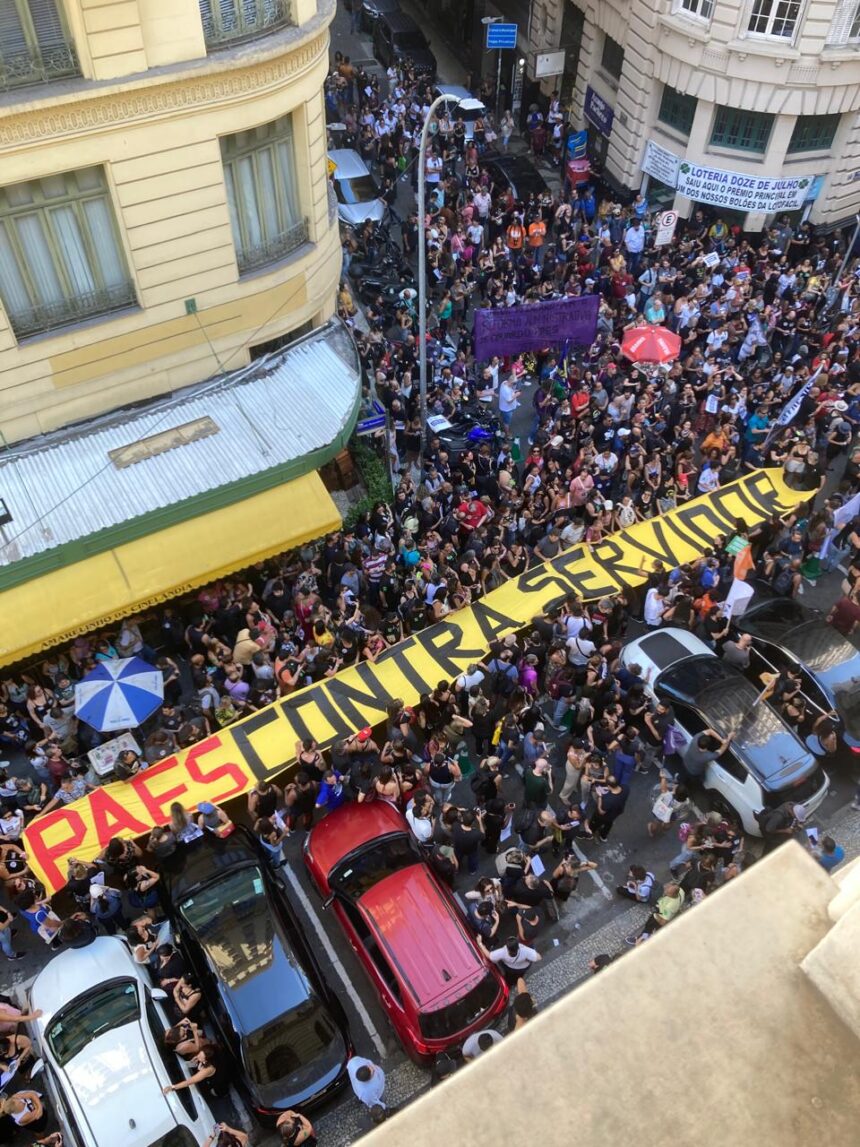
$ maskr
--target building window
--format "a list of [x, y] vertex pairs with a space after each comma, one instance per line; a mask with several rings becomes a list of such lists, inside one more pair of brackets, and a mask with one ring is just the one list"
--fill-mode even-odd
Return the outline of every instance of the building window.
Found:
[[77, 58], [64, 24], [62, 13], [53, 0], [0, 0], [0, 86], [5, 89], [50, 81], [55, 78], [79, 74]]
[[97, 167], [0, 188], [0, 293], [13, 329], [18, 337], [28, 336], [136, 304], [134, 288], [130, 281], [103, 170]]
[[826, 115], [798, 116], [787, 150], [788, 153], [829, 150], [839, 126], [841, 115], [837, 114]]
[[677, 13], [679, 12], [704, 21], [709, 22], [713, 13], [714, 0], [675, 0], [673, 11]]
[[615, 79], [620, 80], [623, 68], [624, 58], [624, 49], [613, 39], [607, 35], [604, 38], [601, 62], [602, 69]]
[[768, 113], [749, 112], [726, 107], [718, 107], [716, 113], [710, 140], [711, 145], [763, 154], [767, 148], [775, 116]]
[[255, 38], [277, 28], [292, 23], [292, 11], [291, 0], [199, 0], [200, 11], [207, 47], [214, 48]]
[[828, 34], [827, 45], [841, 45], [860, 42], [860, 0], [840, 0]]
[[665, 84], [658, 113], [658, 119], [665, 124], [688, 136], [691, 130], [697, 105], [696, 97], [686, 95]]
[[801, 7], [801, 0], [753, 0], [748, 27], [748, 31], [752, 34], [789, 40], [793, 38], [799, 19]]
[[308, 241], [307, 221], [300, 214], [291, 118], [287, 116], [267, 125], [224, 138], [221, 142], [229, 209], [240, 271], [248, 271], [281, 258]]

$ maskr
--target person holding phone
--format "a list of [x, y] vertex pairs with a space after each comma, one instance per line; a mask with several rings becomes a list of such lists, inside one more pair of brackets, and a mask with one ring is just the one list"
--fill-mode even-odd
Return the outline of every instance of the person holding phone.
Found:
[[246, 1147], [250, 1140], [248, 1134], [241, 1130], [230, 1127], [223, 1121], [214, 1126], [212, 1131], [204, 1142], [203, 1147]]

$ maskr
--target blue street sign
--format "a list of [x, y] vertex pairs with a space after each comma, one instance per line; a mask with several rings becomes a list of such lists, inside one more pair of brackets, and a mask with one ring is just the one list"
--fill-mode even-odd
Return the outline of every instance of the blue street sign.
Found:
[[515, 49], [517, 43], [518, 25], [506, 23], [493, 23], [487, 25], [487, 40], [486, 45], [487, 49]]
[[358, 421], [356, 427], [356, 435], [365, 435], [385, 427], [386, 421], [385, 410], [381, 403], [377, 400], [373, 400], [363, 412], [366, 416]]

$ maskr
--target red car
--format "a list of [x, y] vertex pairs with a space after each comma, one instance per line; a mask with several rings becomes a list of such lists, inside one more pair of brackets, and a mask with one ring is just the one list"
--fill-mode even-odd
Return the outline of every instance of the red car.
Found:
[[304, 859], [314, 884], [337, 915], [354, 951], [362, 962], [406, 1051], [422, 1064], [491, 1023], [506, 1007], [509, 991], [495, 966], [481, 952], [455, 899], [427, 865], [402, 814], [385, 801], [347, 805], [326, 816], [306, 837]]

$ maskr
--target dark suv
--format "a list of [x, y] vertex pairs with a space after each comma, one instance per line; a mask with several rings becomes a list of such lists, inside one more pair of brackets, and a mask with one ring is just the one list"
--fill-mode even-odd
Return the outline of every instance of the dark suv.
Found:
[[437, 62], [421, 29], [412, 17], [402, 12], [389, 12], [380, 14], [373, 27], [373, 47], [376, 58], [386, 67], [396, 64], [411, 65], [416, 72], [435, 78], [437, 67]]

